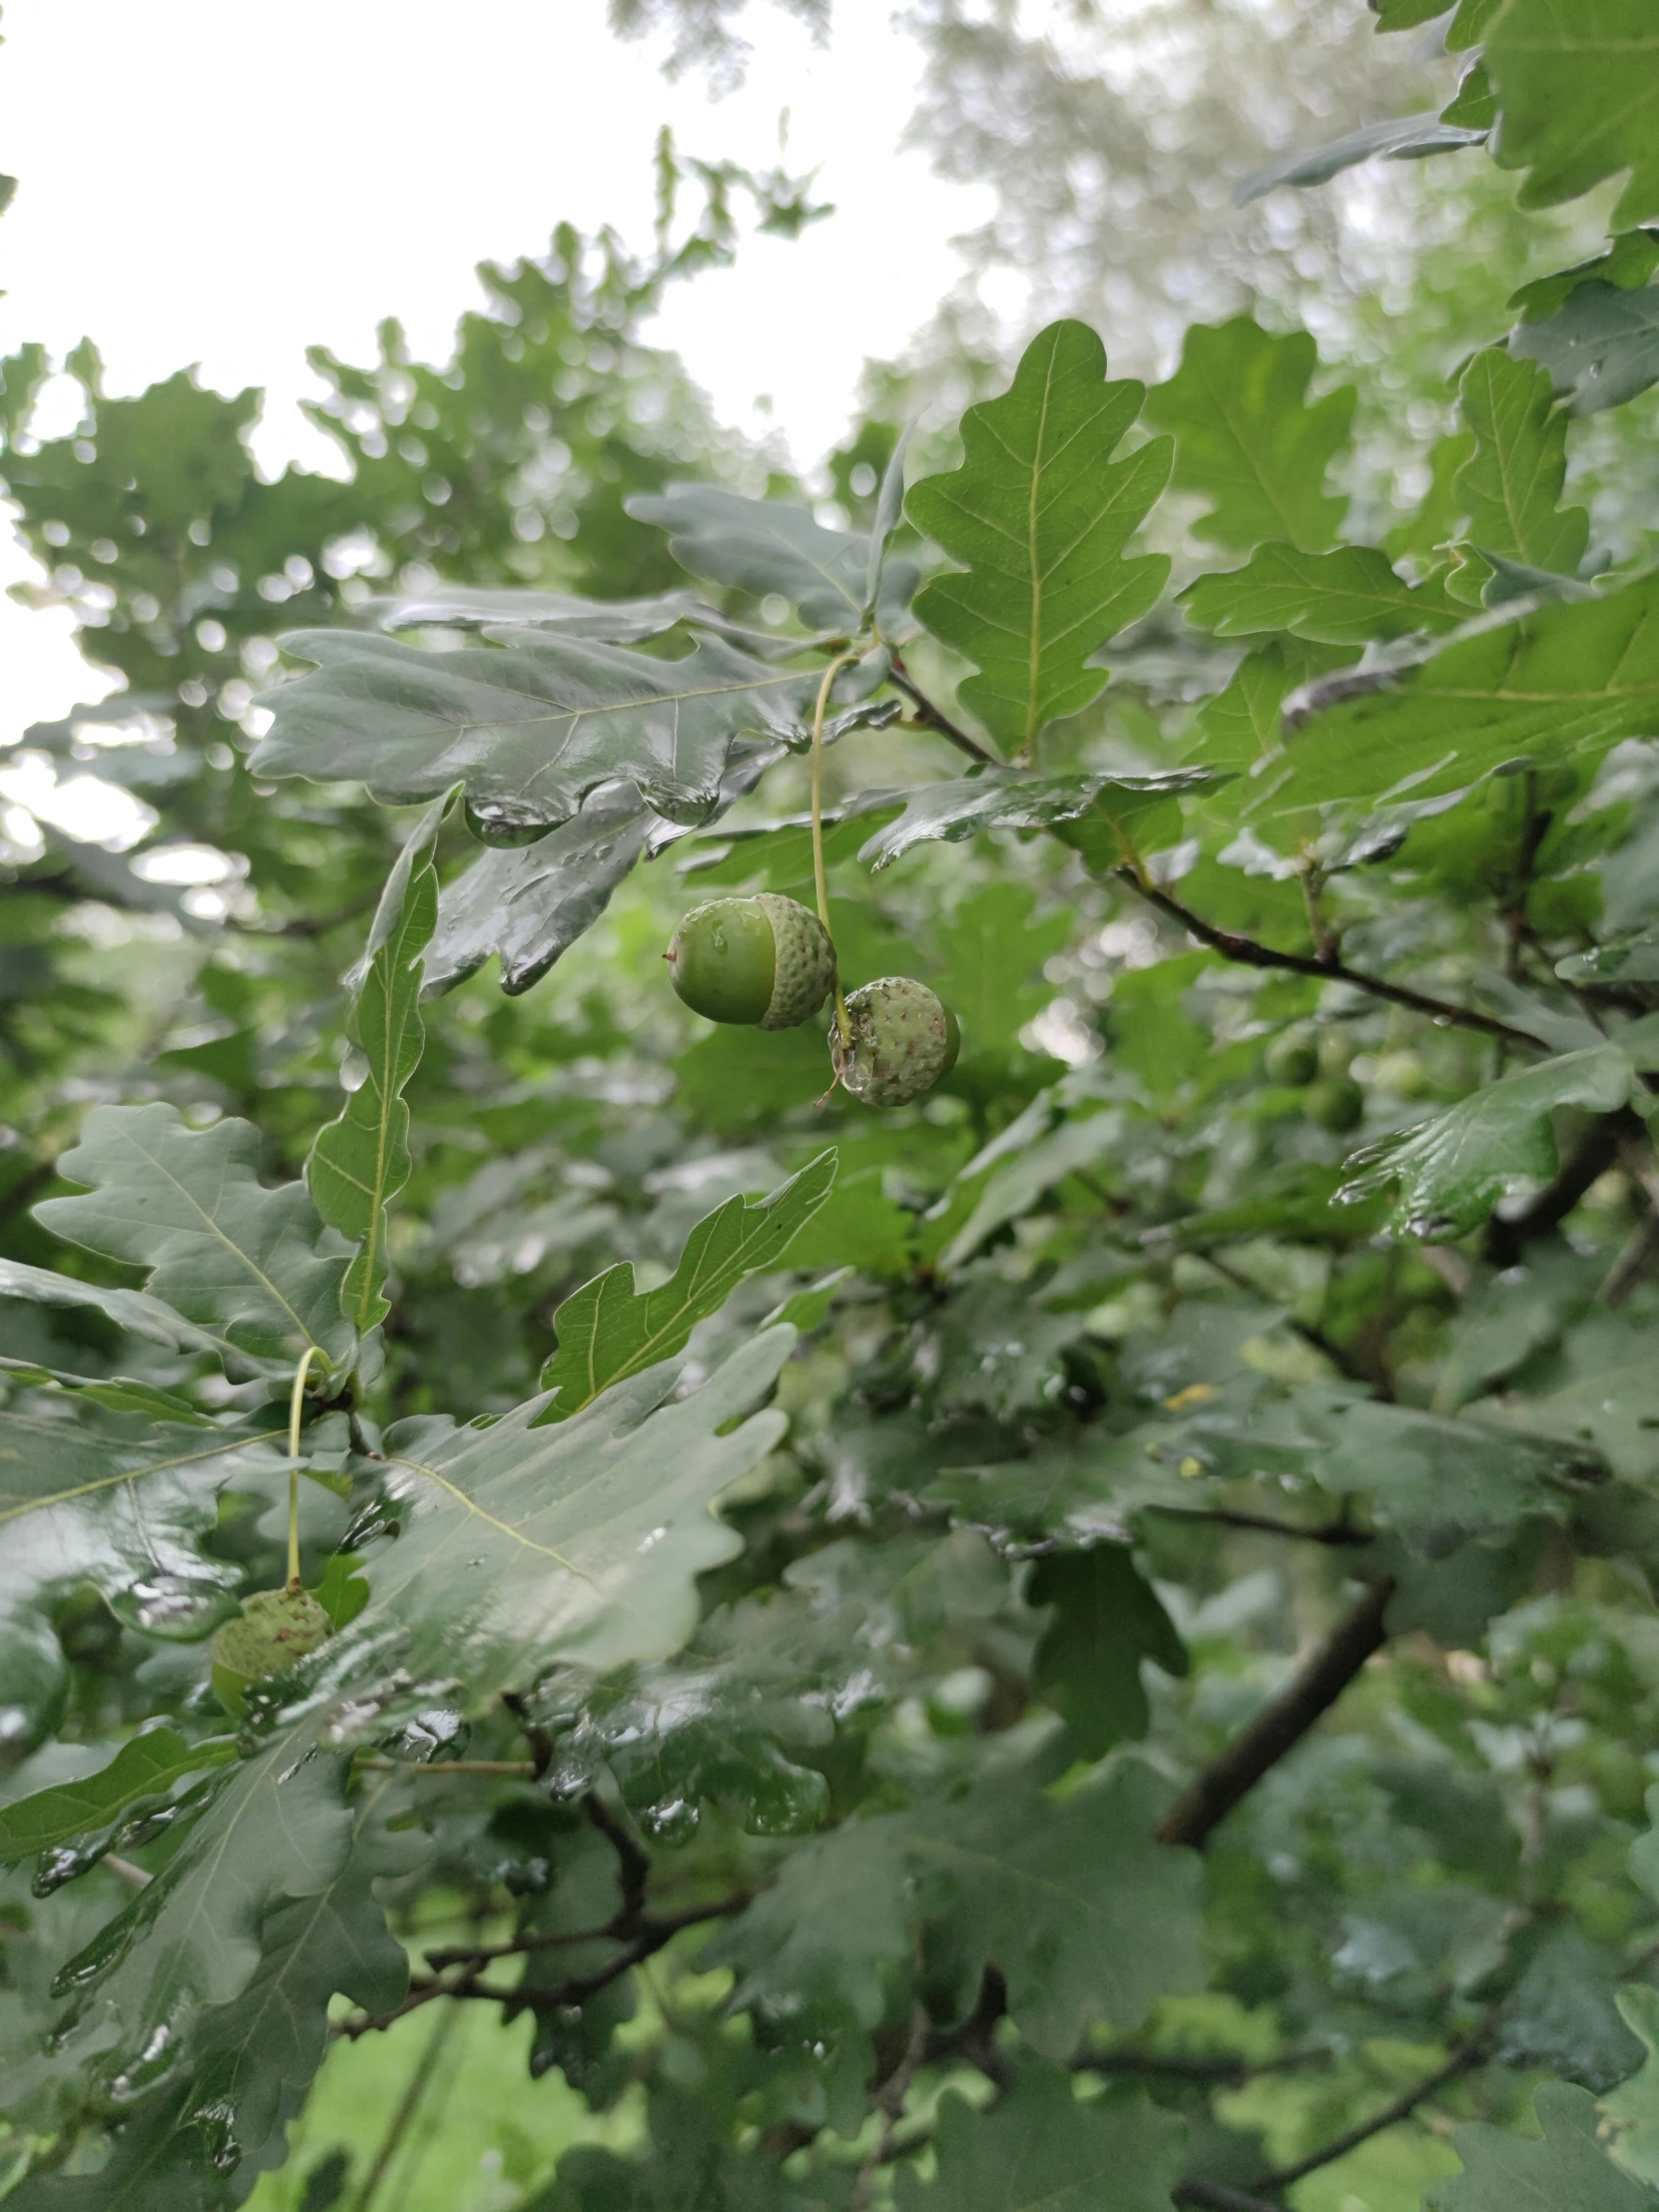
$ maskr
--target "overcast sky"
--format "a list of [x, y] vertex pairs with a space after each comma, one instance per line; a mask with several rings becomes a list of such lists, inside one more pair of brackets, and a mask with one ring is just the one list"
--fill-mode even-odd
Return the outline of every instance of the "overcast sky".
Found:
[[[654, 135], [667, 121], [685, 152], [770, 167], [788, 108], [790, 167], [820, 169], [818, 192], [839, 211], [795, 244], [762, 239], [746, 245], [737, 268], [683, 286], [651, 334], [680, 349], [725, 418], [749, 430], [783, 427], [798, 461], [816, 460], [844, 426], [863, 357], [897, 351], [959, 273], [950, 239], [984, 217], [989, 195], [941, 183], [897, 143], [916, 99], [919, 52], [892, 24], [887, 0], [842, 0], [829, 51], [762, 4], [752, 9], [757, 53], [745, 87], [715, 102], [701, 80], [666, 83], [655, 48], [611, 40], [600, 0], [6, 0], [0, 64], [0, 165], [22, 181], [0, 234], [0, 353], [37, 338], [59, 355], [86, 333], [103, 349], [112, 390], [133, 391], [191, 361], [220, 390], [261, 383], [271, 396], [257, 446], [267, 466], [327, 453], [296, 411], [313, 386], [302, 357], [309, 342], [366, 359], [379, 317], [399, 314], [419, 352], [442, 353], [457, 313], [479, 299], [473, 264], [539, 252], [559, 219], [649, 241]], [[28, 613], [0, 599], [0, 740], [93, 694], [60, 616]], [[28, 572], [8, 534], [0, 542], [0, 585]]]

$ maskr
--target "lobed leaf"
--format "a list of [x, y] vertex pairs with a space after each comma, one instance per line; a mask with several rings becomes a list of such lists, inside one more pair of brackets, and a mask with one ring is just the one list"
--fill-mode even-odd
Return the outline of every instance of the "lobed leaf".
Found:
[[632, 1263], [620, 1262], [564, 1300], [554, 1318], [558, 1347], [540, 1376], [541, 1389], [558, 1392], [547, 1418], [568, 1420], [615, 1382], [637, 1375], [683, 1349], [697, 1323], [718, 1311], [745, 1276], [777, 1266], [795, 1237], [828, 1201], [836, 1176], [837, 1153], [830, 1147], [764, 1200], [750, 1202], [737, 1195], [696, 1226], [669, 1282], [642, 1294], [635, 1290]]
[[449, 801], [448, 794], [429, 809], [400, 851], [379, 901], [363, 959], [350, 979], [355, 985], [346, 1031], [363, 1056], [364, 1073], [340, 1114], [316, 1135], [306, 1166], [306, 1184], [323, 1220], [358, 1245], [339, 1290], [342, 1312], [358, 1338], [366, 1335], [391, 1310], [384, 1294], [387, 1204], [407, 1182], [409, 1110], [401, 1094], [419, 1062], [425, 1037], [418, 1009], [424, 950], [434, 929], [438, 879], [431, 855]]
[[1026, 2063], [989, 2111], [973, 2103], [958, 2090], [947, 2091], [938, 2104], [935, 2176], [924, 2185], [910, 2166], [900, 2169], [896, 2201], [903, 2212], [1094, 2212], [1108, 2204], [1113, 2212], [1166, 2212], [1180, 2175], [1187, 2128], [1178, 2115], [1154, 2105], [1139, 2085], [1118, 2084], [1100, 2096], [1079, 2100], [1070, 2076], [1059, 2067]]
[[1566, 419], [1555, 407], [1549, 372], [1493, 347], [1476, 354], [1459, 381], [1459, 397], [1464, 419], [1477, 438], [1476, 451], [1455, 476], [1454, 489], [1468, 516], [1468, 538], [1481, 553], [1500, 557], [1552, 575], [1576, 576], [1588, 545], [1589, 519], [1584, 509], [1559, 506], [1566, 473]]
[[1333, 801], [1375, 802], [1396, 793], [1415, 802], [1463, 788], [1506, 763], [1527, 759], [1547, 764], [1574, 755], [1597, 756], [1625, 737], [1645, 736], [1659, 726], [1659, 578], [1648, 577], [1600, 599], [1546, 605], [1462, 639], [1365, 693], [1342, 700], [1308, 719], [1261, 772], [1251, 811], [1287, 813]]
[[913, 561], [879, 558], [870, 538], [823, 527], [807, 509], [780, 500], [747, 498], [707, 484], [672, 484], [663, 494], [638, 495], [625, 502], [629, 515], [667, 531], [673, 556], [691, 573], [761, 598], [773, 594], [787, 599], [810, 629], [858, 635], [865, 627], [867, 594], [875, 583], [874, 617], [882, 637], [899, 644], [915, 630], [907, 608], [919, 574]]
[[690, 654], [667, 661], [607, 644], [510, 632], [511, 644], [427, 652], [390, 638], [311, 630], [283, 639], [284, 647], [318, 665], [266, 696], [274, 721], [249, 763], [255, 774], [331, 782], [354, 777], [385, 805], [430, 801], [460, 783], [473, 821], [489, 841], [523, 842], [571, 819], [589, 793], [606, 783], [632, 783], [649, 806], [673, 822], [700, 823], [714, 809], [734, 746], [745, 735], [805, 743], [821, 677], [814, 671], [782, 671], [716, 638], [699, 636]]
[[1550, 1115], [1564, 1105], [1611, 1113], [1629, 1101], [1636, 1078], [1630, 1059], [1615, 1044], [1601, 1044], [1563, 1055], [1485, 1086], [1401, 1137], [1391, 1137], [1356, 1155], [1350, 1165], [1361, 1169], [1338, 1194], [1340, 1199], [1363, 1199], [1392, 1188], [1394, 1222], [1417, 1237], [1456, 1236], [1479, 1224], [1504, 1198], [1548, 1182], [1558, 1166]]
[[173, 1106], [159, 1102], [140, 1107], [98, 1107], [86, 1118], [79, 1143], [57, 1163], [64, 1180], [92, 1186], [87, 1195], [46, 1200], [35, 1209], [37, 1219], [55, 1234], [101, 1255], [148, 1269], [148, 1292], [214, 1335], [234, 1373], [290, 1368], [303, 1349], [314, 1346], [334, 1369], [348, 1360], [355, 1339], [338, 1301], [347, 1261], [323, 1248], [327, 1233], [302, 1183], [268, 1189], [258, 1180], [260, 1134], [247, 1122], [231, 1118], [193, 1132]]
[[1414, 587], [1401, 578], [1380, 549], [1346, 546], [1327, 553], [1305, 553], [1289, 543], [1275, 542], [1260, 546], [1244, 569], [1202, 577], [1182, 593], [1180, 603], [1195, 626], [1225, 638], [1280, 631], [1317, 642], [1359, 644], [1451, 629], [1467, 617], [1435, 580]]
[[1481, 2123], [1459, 2127], [1452, 2139], [1463, 2170], [1449, 2179], [1430, 2183], [1422, 2199], [1429, 2212], [1656, 2212], [1659, 2194], [1622, 2171], [1607, 2155], [1598, 2138], [1596, 2104], [1586, 2090], [1561, 2082], [1544, 2082], [1534, 2093], [1534, 2107], [1543, 2132], [1541, 2140], [1523, 2140]]
[[1037, 830], [1075, 822], [1096, 811], [1110, 817], [1123, 804], [1132, 805], [1198, 788], [1214, 780], [1209, 770], [1192, 768], [1141, 775], [1090, 772], [1037, 775], [993, 768], [977, 776], [925, 785], [905, 793], [870, 793], [853, 804], [858, 812], [871, 812], [902, 800], [903, 813], [864, 842], [856, 857], [878, 870], [920, 843], [937, 840], [958, 842], [992, 829]]
[[965, 570], [933, 578], [916, 601], [918, 619], [979, 670], [961, 685], [961, 699], [1005, 748], [1028, 748], [1047, 721], [1079, 711], [1102, 691], [1108, 675], [1091, 660], [1107, 641], [1154, 606], [1170, 569], [1165, 556], [1123, 557], [1123, 548], [1167, 485], [1175, 454], [1169, 439], [1153, 439], [1116, 461], [1111, 457], [1140, 412], [1146, 388], [1134, 380], [1107, 381], [1105, 345], [1087, 324], [1068, 319], [1048, 326], [1026, 347], [1008, 392], [970, 408], [962, 419], [963, 464], [910, 487], [907, 514]]
[[357, 1645], [389, 1629], [402, 1632], [411, 1670], [461, 1678], [468, 1700], [483, 1703], [505, 1688], [526, 1685], [558, 1660], [604, 1669], [677, 1649], [698, 1618], [695, 1576], [735, 1555], [742, 1541], [709, 1511], [716, 1496], [765, 1457], [785, 1428], [782, 1414], [749, 1410], [769, 1388], [795, 1341], [792, 1329], [775, 1328], [750, 1341], [689, 1397], [674, 1401], [675, 1370], [662, 1366], [615, 1382], [582, 1413], [550, 1426], [544, 1393], [485, 1425], [460, 1428], [438, 1417], [396, 1423], [384, 1437], [389, 1495], [402, 1529], [396, 1541], [371, 1554], [371, 1602], [345, 1633]]
[[1243, 179], [1234, 190], [1234, 206], [1243, 207], [1283, 186], [1306, 188], [1323, 185], [1342, 172], [1372, 159], [1416, 160], [1482, 143], [1485, 131], [1458, 127], [1429, 111], [1374, 123], [1256, 170]]
[[168, 1798], [177, 1783], [227, 1763], [239, 1755], [236, 1738], [221, 1737], [192, 1744], [170, 1728], [161, 1725], [129, 1740], [109, 1765], [86, 1777], [40, 1791], [0, 1808], [0, 1865], [14, 1865], [30, 1857], [109, 1830], [136, 1807]]
[[1319, 360], [1315, 340], [1304, 331], [1272, 336], [1246, 314], [1219, 326], [1196, 325], [1188, 329], [1178, 372], [1147, 395], [1146, 417], [1177, 440], [1173, 483], [1211, 503], [1196, 531], [1201, 540], [1248, 549], [1264, 541], [1287, 541], [1302, 551], [1323, 551], [1335, 539], [1347, 501], [1325, 490], [1326, 469], [1348, 440], [1357, 393], [1347, 385], [1312, 403], [1306, 394]]
[[1659, 24], [1646, 0], [1508, 0], [1485, 34], [1485, 60], [1499, 98], [1499, 124], [1491, 152], [1502, 168], [1527, 170], [1518, 198], [1523, 208], [1546, 207], [1578, 197], [1609, 177], [1625, 174], [1625, 183], [1610, 220], [1615, 229], [1635, 225], [1659, 214]]

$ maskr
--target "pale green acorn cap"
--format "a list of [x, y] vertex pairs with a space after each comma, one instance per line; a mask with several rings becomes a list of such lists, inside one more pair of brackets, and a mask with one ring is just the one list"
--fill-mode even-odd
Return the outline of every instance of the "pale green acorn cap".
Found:
[[772, 926], [774, 938], [774, 976], [772, 994], [759, 1026], [771, 1030], [796, 1027], [816, 1014], [832, 988], [835, 974], [835, 954], [832, 942], [816, 914], [796, 900], [776, 893], [759, 893], [758, 900]]

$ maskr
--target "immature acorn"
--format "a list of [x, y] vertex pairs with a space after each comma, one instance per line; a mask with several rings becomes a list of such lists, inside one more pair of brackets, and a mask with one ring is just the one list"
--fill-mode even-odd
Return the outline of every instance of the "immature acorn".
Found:
[[260, 1592], [242, 1600], [242, 1617], [225, 1622], [211, 1641], [213, 1691], [227, 1711], [239, 1718], [244, 1711], [246, 1690], [252, 1682], [286, 1673], [297, 1661], [319, 1647], [333, 1631], [329, 1616], [317, 1599], [305, 1591], [284, 1588]]
[[775, 893], [762, 894], [716, 899], [693, 909], [679, 924], [666, 954], [675, 991], [684, 1003], [709, 1020], [773, 1030], [799, 1026], [817, 1012], [834, 984], [835, 948], [819, 918], [797, 901]]
[[911, 978], [885, 977], [859, 987], [845, 999], [851, 1034], [844, 1048], [833, 1024], [830, 1031], [831, 1057], [843, 1086], [851, 1095], [874, 1107], [906, 1103], [929, 1091], [952, 1070], [959, 1052], [960, 1034], [955, 1015], [927, 986]]

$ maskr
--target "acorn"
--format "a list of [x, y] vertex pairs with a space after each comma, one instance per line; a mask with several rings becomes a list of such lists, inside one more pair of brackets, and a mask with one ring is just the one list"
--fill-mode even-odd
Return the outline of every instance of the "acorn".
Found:
[[675, 991], [684, 1003], [711, 1021], [773, 1029], [797, 1027], [818, 1012], [835, 982], [835, 948], [818, 916], [794, 899], [772, 893], [712, 900], [694, 909], [680, 922], [666, 954]]
[[1271, 1082], [1302, 1089], [1315, 1081], [1320, 1071], [1319, 1045], [1315, 1034], [1305, 1026], [1299, 1025], [1283, 1031], [1270, 1042], [1265, 1053], [1265, 1070]]
[[885, 977], [859, 987], [845, 1000], [851, 1033], [844, 1047], [833, 1024], [830, 1031], [831, 1058], [844, 1089], [868, 1105], [881, 1107], [906, 1103], [931, 1090], [955, 1065], [961, 1040], [955, 1014], [925, 985], [908, 977]]
[[304, 1590], [287, 1588], [258, 1592], [242, 1601], [242, 1617], [225, 1622], [212, 1638], [212, 1687], [227, 1712], [242, 1717], [247, 1686], [256, 1681], [284, 1674], [299, 1660], [319, 1647], [333, 1631], [329, 1616], [318, 1600]]
[[1349, 1076], [1324, 1076], [1304, 1091], [1303, 1110], [1308, 1120], [1330, 1133], [1341, 1135], [1351, 1132], [1364, 1119], [1365, 1095], [1361, 1086]]

